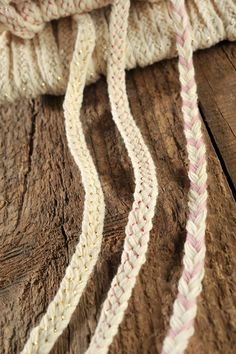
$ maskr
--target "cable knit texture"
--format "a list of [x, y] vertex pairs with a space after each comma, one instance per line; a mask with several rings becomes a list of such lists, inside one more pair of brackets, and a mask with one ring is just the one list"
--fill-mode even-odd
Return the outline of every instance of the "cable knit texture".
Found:
[[[86, 83], [96, 82], [100, 75], [106, 73], [107, 52], [109, 39], [109, 17], [111, 0], [75, 0], [57, 1], [53, 0], [25, 1], [18, 1], [14, 4], [0, 6], [0, 23], [2, 23], [2, 29], [6, 28], [12, 31], [0, 33], [0, 101], [13, 101], [21, 96], [28, 97], [35, 97], [39, 95], [48, 93], [57, 95], [65, 93], [69, 75], [69, 65], [71, 61], [78, 29], [78, 14], [86, 12], [90, 14], [94, 26], [96, 41], [95, 48], [86, 75]], [[175, 29], [173, 20], [168, 7], [168, 0], [136, 1], [131, 4], [126, 42], [126, 54], [125, 67], [129, 69], [139, 66], [146, 66], [162, 59], [176, 56], [175, 37]], [[187, 9], [192, 33], [193, 49], [206, 48], [224, 39], [236, 40], [235, 24], [236, 20], [236, 0], [187, 0]], [[49, 21], [59, 19], [53, 23]], [[79, 26], [86, 26], [80, 22]]]
[[58, 0], [14, 0], [0, 0], [0, 102], [12, 101], [22, 96], [31, 98], [44, 93], [59, 94], [65, 93], [64, 109], [66, 133], [69, 149], [80, 170], [85, 193], [85, 197], [82, 230], [78, 244], [55, 296], [39, 323], [32, 331], [21, 353], [26, 354], [47, 354], [68, 324], [97, 261], [101, 247], [105, 209], [103, 193], [97, 172], [87, 146], [80, 120], [80, 113], [85, 85], [98, 79], [101, 74], [107, 74], [108, 91], [113, 119], [123, 139], [134, 170], [135, 186], [132, 206], [125, 231], [125, 239], [120, 265], [103, 304], [99, 321], [86, 354], [106, 354], [122, 320], [138, 274], [145, 261], [158, 192], [158, 186], [154, 162], [130, 111], [125, 84], [125, 69], [147, 65], [162, 59], [178, 55], [184, 128], [189, 164], [189, 214], [186, 226], [187, 234], [184, 247], [183, 268], [170, 322], [170, 328], [163, 343], [162, 354], [179, 354], [184, 352], [194, 331], [194, 321], [197, 311], [197, 296], [201, 293], [204, 273], [205, 245], [205, 233], [207, 210], [207, 183], [206, 152], [201, 130], [201, 122], [197, 102], [197, 93], [192, 56], [193, 50], [208, 47], [223, 39], [236, 40], [236, 4], [234, 0], [173, 0], [135, 0], [130, 5], [130, 0]]

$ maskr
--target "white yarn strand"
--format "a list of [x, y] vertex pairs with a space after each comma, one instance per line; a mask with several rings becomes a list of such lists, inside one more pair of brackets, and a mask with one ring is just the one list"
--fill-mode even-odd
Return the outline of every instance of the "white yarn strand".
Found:
[[129, 1], [125, 0], [115, 0], [113, 4], [110, 19], [110, 54], [108, 60], [108, 69], [107, 78], [109, 95], [112, 113], [113, 118], [122, 136], [134, 169], [135, 183], [134, 199], [131, 211], [128, 218], [128, 223], [125, 231], [126, 235], [124, 243], [124, 249], [122, 253], [121, 262], [116, 275], [113, 280], [105, 302], [103, 306], [101, 315], [96, 330], [86, 354], [106, 354], [124, 316], [125, 311], [128, 305], [128, 301], [136, 282], [136, 278], [140, 270], [146, 259], [146, 253], [149, 240], [158, 192], [154, 162], [132, 117], [126, 93], [125, 80], [125, 52], [129, 7]]
[[189, 170], [188, 174], [190, 181], [189, 200], [188, 204], [189, 208], [189, 214], [186, 226], [187, 234], [184, 248], [183, 267], [183, 271], [178, 284], [178, 293], [173, 308], [173, 313], [170, 320], [170, 329], [164, 341], [162, 354], [182, 354], [187, 347], [189, 340], [194, 332], [194, 321], [197, 311], [197, 297], [201, 292], [204, 273], [204, 264], [206, 248], [205, 245], [205, 236], [207, 209], [207, 173], [206, 148], [203, 139], [201, 128], [201, 121], [197, 101], [197, 90], [192, 55], [192, 40], [190, 28], [184, 0], [171, 0], [172, 12], [176, 27], [176, 39], [179, 58], [179, 74], [181, 86], [182, 109], [184, 124], [184, 131], [186, 139], [189, 164]]

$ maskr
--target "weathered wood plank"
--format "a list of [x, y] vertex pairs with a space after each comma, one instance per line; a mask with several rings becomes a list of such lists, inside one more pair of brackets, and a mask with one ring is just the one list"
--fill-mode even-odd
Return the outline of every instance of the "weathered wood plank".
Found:
[[200, 51], [196, 53], [195, 59], [197, 75], [197, 79], [199, 84], [199, 95], [200, 107], [203, 113], [206, 122], [212, 134], [228, 174], [229, 178], [232, 182], [232, 188], [235, 189], [236, 183], [236, 97], [236, 43], [229, 43], [225, 42], [210, 49], [205, 51]]
[[[83, 191], [79, 172], [73, 161], [66, 144], [62, 106], [62, 98], [49, 98], [20, 102], [0, 109], [0, 141], [1, 145], [0, 176], [0, 302], [1, 320], [0, 347], [2, 353], [19, 353], [32, 327], [39, 320], [56, 291], [71, 256], [78, 241], [83, 207]], [[189, 185], [187, 175], [187, 163], [180, 107], [178, 75], [175, 60], [156, 64], [143, 70], [137, 69], [127, 74], [128, 93], [133, 114], [152, 153], [157, 169], [160, 191], [147, 260], [141, 272], [121, 328], [109, 353], [136, 354], [158, 353], [167, 328], [180, 272], [187, 211], [187, 193]], [[94, 274], [69, 326], [53, 350], [53, 354], [83, 353], [95, 328], [101, 306], [119, 262], [127, 217], [132, 202], [133, 172], [122, 141], [112, 120], [106, 90], [105, 80], [86, 88], [82, 118], [88, 144], [97, 166], [105, 195], [107, 208], [102, 252]], [[208, 151], [209, 171], [209, 213], [207, 223], [207, 259], [203, 293], [199, 300], [199, 309], [195, 334], [187, 353], [204, 354], [233, 353], [236, 344], [235, 301], [232, 295], [235, 291], [236, 214], [234, 201], [219, 160], [205, 131]], [[199, 92], [205, 92], [206, 80], [199, 80]]]

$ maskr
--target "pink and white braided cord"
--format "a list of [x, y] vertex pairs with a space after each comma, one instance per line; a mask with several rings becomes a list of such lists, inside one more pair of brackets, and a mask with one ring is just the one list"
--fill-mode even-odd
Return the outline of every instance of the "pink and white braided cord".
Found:
[[190, 181], [189, 200], [188, 204], [189, 208], [189, 214], [186, 227], [187, 231], [186, 241], [184, 247], [183, 270], [178, 287], [178, 294], [174, 304], [174, 308], [170, 323], [170, 329], [163, 345], [162, 354], [182, 354], [187, 347], [190, 338], [194, 332], [194, 320], [196, 316], [197, 308], [196, 300], [202, 289], [202, 281], [204, 276], [205, 242], [205, 236], [207, 209], [207, 171], [206, 150], [202, 135], [200, 114], [199, 114], [197, 98], [197, 90], [192, 55], [192, 49], [190, 28], [184, 0], [171, 0], [171, 12], [173, 16], [176, 27], [176, 40], [179, 59], [179, 75], [181, 86], [182, 109], [184, 124], [184, 133], [186, 138], [189, 163], [189, 170], [188, 174]]

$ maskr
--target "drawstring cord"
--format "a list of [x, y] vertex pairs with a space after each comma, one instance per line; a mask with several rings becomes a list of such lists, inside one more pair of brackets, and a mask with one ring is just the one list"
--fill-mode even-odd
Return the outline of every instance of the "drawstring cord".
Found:
[[184, 0], [171, 0], [171, 11], [175, 23], [176, 31], [176, 42], [179, 60], [179, 77], [181, 85], [182, 110], [184, 125], [184, 132], [186, 139], [186, 145], [189, 163], [189, 169], [188, 174], [190, 181], [190, 187], [188, 195], [188, 201], [189, 213], [186, 226], [187, 234], [186, 240], [184, 246], [183, 271], [178, 284], [178, 294], [174, 303], [174, 307], [170, 322], [170, 329], [167, 336], [164, 341], [162, 354], [172, 354], [183, 353], [187, 346], [189, 340], [194, 332], [194, 321], [197, 311], [196, 297], [202, 292], [202, 282], [204, 275], [204, 264], [206, 248], [205, 245], [205, 236], [207, 209], [207, 170], [206, 149], [202, 134], [200, 113], [199, 112], [197, 99], [197, 89], [193, 64], [192, 41], [188, 17], [185, 6]]
[[[129, 0], [115, 1], [112, 9], [110, 25], [111, 29], [110, 56], [108, 67], [108, 87], [113, 117], [123, 138], [134, 168], [136, 185], [133, 204], [126, 230], [126, 236], [121, 264], [113, 281], [102, 311], [101, 317], [95, 334], [86, 353], [106, 353], [123, 318], [136, 278], [142, 265], [145, 261], [145, 257], [157, 196], [157, 183], [155, 175], [155, 168], [152, 158], [131, 115], [125, 89], [125, 48], [129, 9]], [[48, 353], [62, 332], [68, 324], [98, 257], [101, 244], [104, 213], [103, 195], [97, 173], [86, 145], [79, 117], [87, 69], [94, 45], [95, 36], [91, 19], [89, 15], [79, 17], [83, 23], [79, 22], [78, 27], [78, 34], [70, 71], [70, 77], [64, 103], [65, 120], [66, 132], [69, 148], [75, 161], [80, 169], [85, 190], [85, 208], [83, 218], [82, 232], [79, 243], [66, 272], [56, 296], [50, 304], [46, 313], [41, 320], [39, 325], [32, 330], [29, 338], [21, 354], [33, 353], [42, 354]]]
[[107, 353], [110, 345], [124, 316], [125, 311], [134, 286], [141, 267], [145, 261], [145, 256], [149, 240], [149, 234], [152, 227], [152, 219], [154, 215], [156, 202], [158, 191], [154, 163], [146, 145], [132, 117], [126, 92], [125, 79], [125, 52], [130, 1], [124, 0], [114, 0], [112, 7], [112, 11], [110, 17], [110, 51], [108, 59], [108, 68], [107, 77], [109, 97], [113, 119], [119, 130], [124, 142], [134, 169], [135, 182], [134, 201], [128, 219], [128, 223], [125, 231], [126, 235], [124, 243], [124, 247], [121, 258], [121, 262], [116, 275], [113, 280], [102, 310], [96, 330], [86, 354], [103, 353]]
[[83, 215], [82, 230], [79, 243], [62, 280], [58, 291], [38, 325], [31, 331], [30, 336], [21, 354], [45, 354], [49, 352], [60, 335], [67, 326], [80, 298], [95, 265], [101, 248], [105, 208], [103, 193], [96, 169], [86, 144], [81, 122], [79, 118], [88, 65], [95, 45], [95, 36], [93, 24], [90, 15], [78, 16], [78, 33], [73, 58], [71, 64], [69, 81], [64, 102], [64, 109], [66, 133], [69, 148], [72, 155], [81, 172], [82, 181], [85, 191], [84, 211]]
[[[111, 287], [104, 305], [97, 329], [89, 347], [86, 353], [106, 353], [122, 320], [138, 274], [141, 267], [144, 262], [156, 203], [157, 191], [157, 184], [153, 160], [131, 115], [125, 87], [125, 50], [130, 2], [126, 0], [118, 0], [113, 3], [110, 22], [110, 53], [108, 65], [108, 88], [113, 118], [123, 138], [134, 168], [136, 186], [134, 194], [134, 200], [126, 228], [126, 236], [121, 264], [115, 277], [112, 282]], [[79, 22], [77, 40], [71, 64], [69, 81], [64, 103], [66, 132], [69, 148], [75, 161], [80, 169], [85, 190], [85, 209], [83, 219], [82, 233], [79, 244], [59, 288], [58, 292], [48, 308], [39, 325], [32, 330], [30, 337], [21, 354], [33, 353], [42, 354], [48, 353], [57, 339], [68, 324], [98, 257], [101, 244], [101, 235], [103, 226], [104, 210], [103, 195], [95, 168], [86, 145], [79, 117], [88, 64], [93, 50], [95, 36], [90, 15], [78, 17], [84, 22]], [[85, 230], [88, 226], [89, 230]]]
[[[134, 199], [125, 231], [126, 235], [120, 265], [112, 283], [103, 307], [97, 327], [86, 354], [107, 353], [122, 320], [138, 274], [145, 259], [158, 191], [154, 162], [132, 117], [126, 92], [125, 79], [125, 53], [130, 0], [116, 0], [112, 3], [110, 19], [110, 50], [108, 58], [107, 75], [108, 89], [113, 119], [121, 134], [134, 169], [135, 181]], [[70, 75], [64, 103], [65, 122], [68, 145], [72, 155], [80, 170], [85, 191], [85, 199], [82, 229], [80, 240], [56, 295], [48, 307], [38, 326], [33, 329], [21, 354], [45, 354], [49, 352], [60, 335], [67, 326], [96, 263], [101, 247], [105, 209], [103, 193], [97, 172], [86, 144], [79, 116], [87, 72], [95, 44], [95, 32], [90, 15], [79, 15], [78, 33], [70, 69]], [[201, 131], [201, 122], [197, 102], [197, 94], [192, 57], [191, 35], [184, 0], [170, 0], [171, 8], [170, 10], [176, 26], [177, 49], [179, 57], [179, 74], [181, 86], [182, 109], [189, 162], [189, 177], [190, 181], [189, 200], [189, 215], [186, 227], [187, 236], [184, 248], [183, 270], [178, 287], [178, 293], [170, 323], [170, 329], [164, 341], [162, 354], [178, 354], [183, 353], [194, 330], [194, 321], [197, 309], [196, 300], [202, 288], [201, 283], [204, 275], [206, 206], [207, 196], [206, 182], [207, 178], [205, 148]], [[4, 22], [15, 30], [24, 30], [24, 24], [16, 28], [12, 17]], [[37, 25], [42, 23], [36, 19], [30, 26], [30, 31], [38, 31]], [[26, 13], [28, 7], [23, 8]]]

